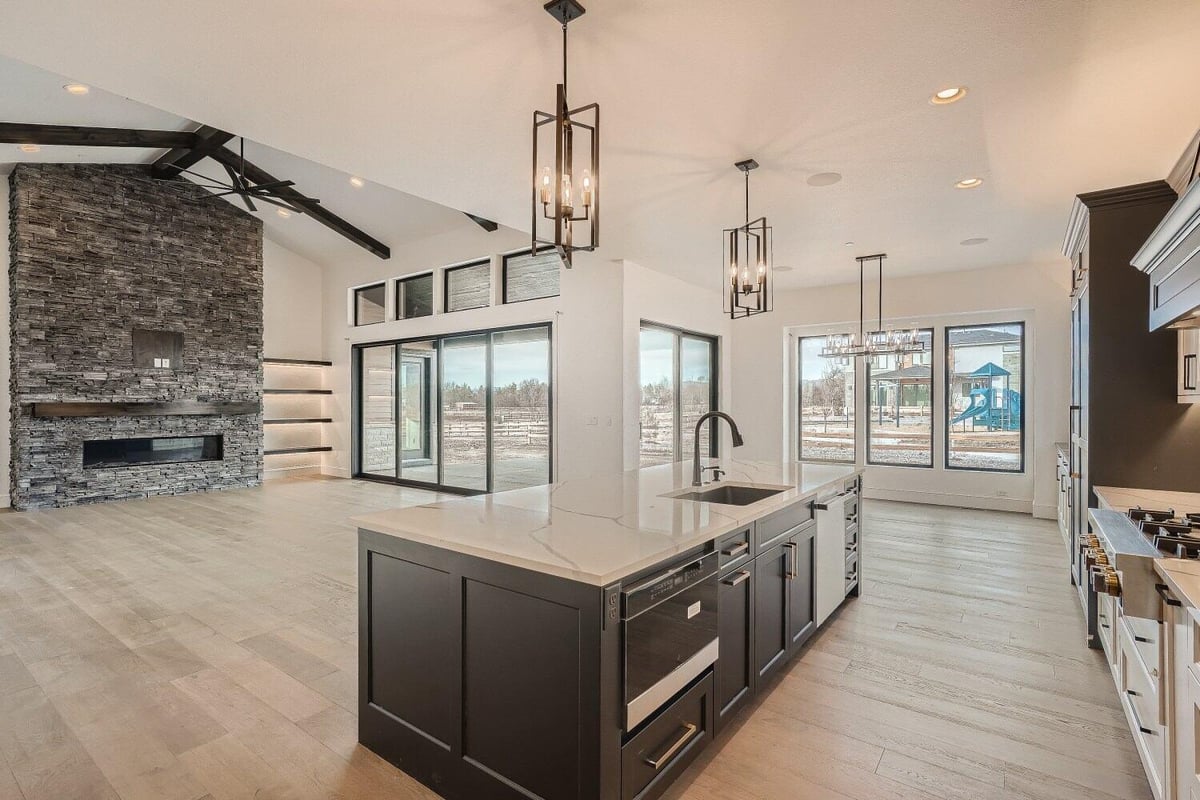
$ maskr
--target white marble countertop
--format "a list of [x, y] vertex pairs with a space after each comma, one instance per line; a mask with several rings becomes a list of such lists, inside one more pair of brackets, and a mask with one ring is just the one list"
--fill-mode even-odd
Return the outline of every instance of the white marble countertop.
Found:
[[727, 472], [722, 483], [788, 487], [785, 491], [744, 507], [679, 500], [661, 495], [689, 489], [692, 462], [681, 462], [625, 472], [357, 516], [351, 520], [361, 528], [599, 586], [606, 585], [719, 536], [804, 497], [818, 493], [862, 471], [854, 466], [756, 462], [722, 459], [717, 462]]
[[1200, 493], [1119, 487], [1095, 486], [1093, 490], [1099, 499], [1102, 508], [1106, 508], [1124, 513], [1135, 507], [1157, 510], [1166, 510], [1173, 509], [1178, 516], [1188, 513], [1200, 513]]

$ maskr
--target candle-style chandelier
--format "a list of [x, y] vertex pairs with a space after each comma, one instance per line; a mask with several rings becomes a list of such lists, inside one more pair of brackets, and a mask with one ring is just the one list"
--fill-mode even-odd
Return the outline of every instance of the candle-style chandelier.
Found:
[[[551, 0], [543, 8], [562, 25], [562, 82], [557, 85], [555, 113], [535, 111], [533, 121], [533, 149], [531, 217], [532, 249], [535, 254], [548, 246], [556, 249], [568, 269], [572, 266], [572, 253], [579, 250], [595, 250], [598, 245], [599, 211], [599, 105], [594, 102], [571, 110], [567, 98], [567, 46], [568, 24], [585, 13], [585, 8], [575, 0]], [[551, 126], [553, 141], [553, 166], [540, 166], [551, 154], [545, 135], [538, 137], [547, 126]]]
[[773, 249], [772, 230], [764, 216], [751, 221], [749, 207], [749, 173], [760, 166], [755, 159], [747, 159], [734, 164], [745, 176], [745, 221], [742, 225], [723, 230], [723, 309], [733, 320], [771, 311], [773, 306], [773, 282], [771, 273]]
[[[820, 355], [846, 364], [851, 359], [863, 356], [868, 357], [925, 352], [926, 345], [917, 329], [894, 329], [884, 330], [882, 321], [883, 291], [882, 267], [887, 255], [881, 253], [856, 258], [860, 274], [860, 298], [859, 328], [857, 334], [839, 334], [828, 336]], [[864, 264], [869, 261], [876, 261], [878, 265], [878, 316], [876, 330], [865, 332], [864, 309], [865, 301]]]

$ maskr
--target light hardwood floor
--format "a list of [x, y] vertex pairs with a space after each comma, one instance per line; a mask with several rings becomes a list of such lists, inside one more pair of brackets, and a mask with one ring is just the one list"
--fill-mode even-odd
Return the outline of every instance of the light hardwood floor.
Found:
[[[25, 514], [0, 514], [0, 797], [4, 800], [186, 800], [238, 798], [430, 798], [435, 796], [356, 743], [356, 568], [354, 531], [345, 519], [357, 512], [429, 501], [430, 493], [361, 482], [297, 478], [261, 488]], [[1150, 796], [1102, 659], [1082, 645], [1080, 613], [1066, 578], [1061, 541], [1053, 525], [1018, 515], [869, 502], [864, 504], [864, 595], [846, 605], [768, 694], [670, 790], [669, 798], [844, 800], [1075, 800], [1140, 800]]]

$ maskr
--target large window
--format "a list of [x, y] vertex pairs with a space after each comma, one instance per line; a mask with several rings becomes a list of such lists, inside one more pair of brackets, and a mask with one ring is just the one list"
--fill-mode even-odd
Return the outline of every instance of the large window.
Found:
[[924, 352], [901, 355], [879, 356], [867, 361], [868, 402], [867, 407], [867, 464], [919, 467], [933, 467], [932, 345], [933, 329], [922, 329], [920, 335], [926, 347]]
[[502, 279], [503, 303], [509, 303], [558, 296], [561, 260], [556, 251], [550, 248], [535, 255], [528, 251], [504, 256], [502, 262]]
[[799, 338], [798, 357], [799, 386], [798, 401], [800, 421], [799, 456], [801, 460], [854, 463], [856, 455], [855, 422], [855, 359], [842, 361], [821, 357], [820, 353], [826, 343], [826, 336]]
[[[717, 344], [715, 338], [643, 322], [639, 343], [640, 421], [639, 449], [641, 466], [648, 466], [692, 458], [695, 424], [703, 414], [717, 408]], [[707, 424], [701, 431], [701, 452], [708, 455], [716, 455], [715, 424]]]
[[444, 311], [449, 312], [487, 307], [490, 303], [491, 289], [491, 261], [489, 259], [444, 270]]
[[386, 285], [381, 283], [375, 285], [354, 289], [354, 324], [358, 326], [385, 322], [386, 294]]
[[1024, 323], [1016, 323], [946, 327], [946, 468], [961, 469], [1018, 472], [1023, 471], [1024, 435]]
[[358, 476], [471, 492], [497, 491], [547, 483], [551, 480], [551, 338], [548, 324], [481, 332], [416, 341], [391, 342], [357, 347], [355, 391], [357, 399], [356, 447]]

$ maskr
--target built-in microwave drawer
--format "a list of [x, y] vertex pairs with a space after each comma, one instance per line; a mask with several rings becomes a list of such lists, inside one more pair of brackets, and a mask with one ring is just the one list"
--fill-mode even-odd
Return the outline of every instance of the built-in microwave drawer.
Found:
[[722, 569], [751, 556], [751, 526], [747, 527], [726, 535], [718, 540], [716, 547], [718, 554], [718, 568]]
[[714, 720], [714, 680], [712, 670], [651, 720], [622, 747], [621, 800], [648, 800], [659, 797], [683, 770], [711, 740]]
[[782, 509], [756, 521], [754, 525], [754, 555], [760, 554], [792, 534], [799, 527], [814, 520], [814, 510], [812, 501], [806, 500]]

